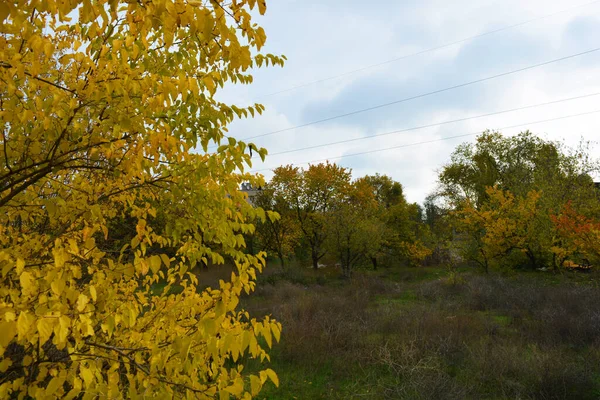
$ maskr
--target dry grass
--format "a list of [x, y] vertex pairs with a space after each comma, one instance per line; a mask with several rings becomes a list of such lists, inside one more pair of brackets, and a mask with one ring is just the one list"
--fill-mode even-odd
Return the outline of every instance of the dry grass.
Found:
[[333, 274], [318, 281], [315, 272], [327, 275], [327, 271], [276, 272], [264, 277], [255, 294], [244, 300], [244, 307], [255, 316], [271, 314], [283, 323], [282, 342], [274, 350], [274, 367], [282, 378], [282, 389], [266, 391], [266, 398], [354, 398], [461, 399], [465, 398], [596, 399], [600, 394], [600, 292], [593, 286], [571, 284], [549, 285], [530, 279], [518, 280], [491, 276], [465, 275], [462, 284], [449, 285], [445, 279], [416, 279], [402, 276], [397, 282], [371, 274], [359, 274], [351, 282], [338, 279]]

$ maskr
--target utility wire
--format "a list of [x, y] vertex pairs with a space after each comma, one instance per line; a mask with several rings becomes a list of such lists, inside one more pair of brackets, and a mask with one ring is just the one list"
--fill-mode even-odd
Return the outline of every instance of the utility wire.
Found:
[[515, 28], [548, 18], [580, 8], [585, 7], [600, 2], [599, 0], [589, 2], [571, 7], [552, 13], [544, 15], [501, 28], [489, 31], [479, 34], [441, 45], [405, 55], [378, 63], [369, 65], [340, 74], [304, 83], [285, 89], [259, 96], [259, 98], [269, 97], [324, 82], [351, 75], [363, 71], [395, 62], [427, 53], [439, 50], [472, 40]]
[[[327, 146], [331, 146], [346, 143], [363, 140], [395, 134], [404, 133], [427, 128], [440, 126], [448, 124], [460, 122], [508, 113], [528, 109], [534, 108], [576, 100], [600, 95], [600, 92], [593, 93], [541, 103], [519, 107], [475, 116], [467, 117], [436, 123], [402, 129], [368, 136], [349, 139], [333, 142], [294, 149], [277, 152], [269, 154], [270, 157], [285, 154], [313, 149]], [[252, 158], [258, 158], [257, 156]]]
[[[316, 163], [368, 154], [385, 151], [396, 149], [416, 146], [454, 139], [472, 136], [480, 134], [482, 132], [480, 131], [472, 133], [464, 134], [447, 137], [425, 141], [418, 142], [394, 146], [360, 152], [349, 154], [345, 154], [341, 156], [331, 157], [296, 163], [290, 164], [294, 166]], [[600, 113], [600, 110], [596, 110], [587, 112], [569, 115], [525, 123], [497, 128], [497, 130], [501, 130], [521, 127], [561, 120], [583, 116], [598, 113]], [[254, 170], [249, 171], [250, 173], [254, 173], [272, 170], [272, 168], [264, 168], [266, 169]]]
[[469, 86], [502, 77], [537, 68], [558, 62], [593, 53], [599, 51], [600, 46], [586, 51], [562, 57], [525, 67], [502, 73], [471, 81], [429, 92], [389, 102], [366, 108], [360, 109], [326, 118], [321, 119], [295, 126], [274, 131], [262, 134], [241, 139], [244, 141], [268, 136], [309, 126], [337, 119], [359, 114], [394, 105], [426, 97], [460, 88]]

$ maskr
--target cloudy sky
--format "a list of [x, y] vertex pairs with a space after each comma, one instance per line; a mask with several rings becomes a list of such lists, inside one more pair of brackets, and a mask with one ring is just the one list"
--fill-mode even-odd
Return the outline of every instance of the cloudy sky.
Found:
[[[541, 123], [534, 122], [600, 110], [600, 95], [588, 97], [496, 115], [413, 130], [406, 129], [582, 96], [600, 93], [600, 51], [454, 89], [295, 129], [290, 128], [494, 76], [600, 47], [600, 1], [518, 0], [443, 1], [439, 0], [382, 0], [375, 3], [355, 0], [270, 0], [266, 15], [256, 19], [268, 32], [266, 51], [285, 55], [289, 60], [284, 68], [269, 68], [256, 71], [254, 84], [247, 86], [229, 86], [221, 93], [220, 100], [242, 106], [260, 101], [268, 111], [258, 118], [235, 122], [229, 132], [239, 139], [280, 131], [251, 141], [268, 149], [270, 154], [265, 163], [255, 160], [254, 169], [271, 178], [270, 169], [280, 165], [328, 159], [351, 169], [355, 177], [376, 173], [387, 174], [403, 184], [408, 200], [420, 202], [436, 186], [436, 171], [446, 162], [457, 144], [474, 139], [478, 131], [516, 126], [500, 130], [508, 136], [528, 129], [545, 138], [575, 146], [582, 138], [600, 142], [600, 112], [571, 118]], [[359, 155], [352, 154], [391, 147], [398, 148]], [[304, 151], [288, 151], [318, 145], [324, 146]], [[361, 139], [337, 145], [329, 144], [349, 139]], [[468, 134], [474, 135], [445, 140], [439, 139]], [[423, 51], [459, 41], [452, 45], [430, 51]], [[380, 134], [399, 130], [403, 132], [386, 135]], [[600, 145], [594, 149], [600, 157]]]

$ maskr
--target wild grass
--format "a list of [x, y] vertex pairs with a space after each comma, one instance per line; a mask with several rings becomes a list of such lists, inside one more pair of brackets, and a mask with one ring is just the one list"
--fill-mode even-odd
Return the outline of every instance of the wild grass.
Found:
[[485, 276], [470, 272], [462, 273], [459, 280], [449, 280], [441, 268], [381, 270], [376, 272], [359, 273], [351, 280], [340, 279], [335, 271], [292, 268], [283, 271], [274, 269], [262, 276], [255, 294], [245, 298], [242, 305], [254, 316], [271, 315], [283, 323], [282, 341], [273, 348], [271, 366], [280, 374], [281, 388], [267, 387], [260, 397], [271, 399], [313, 398], [422, 399], [596, 399], [600, 397], [600, 293], [594, 278], [552, 277], [525, 275], [517, 277]]

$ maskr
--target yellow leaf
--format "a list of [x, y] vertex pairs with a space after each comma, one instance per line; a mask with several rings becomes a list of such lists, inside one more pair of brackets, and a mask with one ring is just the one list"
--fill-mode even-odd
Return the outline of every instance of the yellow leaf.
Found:
[[25, 271], [20, 276], [20, 282], [23, 294], [28, 295], [34, 288], [33, 289], [34, 281], [35, 281], [33, 277], [29, 272]]
[[63, 315], [59, 317], [59, 323], [55, 326], [54, 330], [56, 337], [56, 343], [59, 348], [62, 348], [62, 345], [66, 343], [67, 338], [70, 331], [71, 319], [67, 316]]
[[35, 321], [35, 316], [26, 311], [21, 312], [17, 320], [17, 329], [19, 340], [21, 340], [28, 335], [31, 327]]
[[17, 274], [21, 274], [23, 272], [25, 265], [25, 261], [22, 259], [17, 259], [16, 266], [16, 270]]
[[280, 341], [280, 337], [281, 333], [279, 325], [275, 322], [272, 322], [271, 325], [271, 329], [276, 340], [278, 342]]
[[203, 77], [203, 81], [205, 85], [211, 94], [214, 94], [216, 89], [215, 83], [214, 82], [212, 78], [208, 76]]
[[169, 258], [166, 254], [160, 254], [160, 256], [164, 264], [167, 268], [170, 267], [170, 262], [171, 262]]
[[262, 331], [262, 333], [270, 349], [272, 346], [272, 338], [271, 331], [267, 325]]
[[45, 391], [48, 397], [52, 397], [56, 396], [58, 390], [61, 389], [65, 381], [65, 375], [64, 377], [63, 375], [52, 378], [46, 387]]
[[257, 376], [253, 375], [250, 376], [251, 392], [252, 396], [257, 396], [260, 391], [262, 387], [262, 384], [260, 380]]
[[38, 332], [39, 336], [39, 342], [42, 346], [50, 337], [54, 329], [54, 327], [57, 321], [57, 318], [51, 317], [43, 317], [38, 320], [37, 325]]
[[266, 0], [258, 0], [258, 5], [259, 11], [261, 15], [264, 15], [266, 11]]
[[0, 24], [4, 22], [4, 21], [7, 17], [9, 15], [10, 9], [8, 5], [8, 3], [2, 2], [0, 2]]
[[112, 337], [113, 332], [115, 327], [115, 320], [114, 316], [110, 315], [105, 320], [106, 322], [102, 324], [101, 325], [102, 330], [108, 334], [109, 338]]
[[79, 294], [77, 302], [77, 309], [79, 312], [83, 312], [85, 310], [86, 306], [89, 302], [89, 298], [85, 295], [83, 294]]
[[266, 369], [266, 372], [270, 380], [274, 383], [276, 387], [279, 387], [279, 380], [277, 374], [271, 369]]
[[0, 372], [2, 373], [6, 372], [8, 368], [12, 365], [12, 362], [10, 358], [4, 358], [0, 363]]
[[96, 288], [94, 286], [90, 286], [89, 291], [90, 289], [90, 294], [92, 298], [92, 299], [95, 303], [97, 300], [97, 295]]
[[85, 387], [90, 388], [94, 380], [94, 376], [93, 372], [89, 369], [85, 367], [81, 366], [80, 369], [80, 375], [83, 380], [85, 384]]
[[61, 295], [66, 285], [65, 281], [61, 278], [56, 278], [51, 284], [51, 290], [57, 295]]
[[157, 255], [154, 255], [150, 257], [149, 261], [151, 270], [156, 274], [160, 270], [161, 264], [161, 257]]
[[6, 348], [15, 336], [17, 333], [17, 323], [11, 322], [2, 321], [0, 324], [0, 348]]

